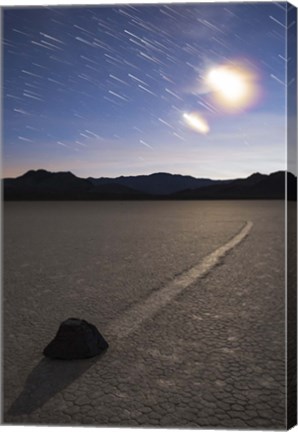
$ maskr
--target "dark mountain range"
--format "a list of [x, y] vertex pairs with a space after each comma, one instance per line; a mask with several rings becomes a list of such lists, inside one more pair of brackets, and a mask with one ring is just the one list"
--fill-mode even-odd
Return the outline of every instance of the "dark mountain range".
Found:
[[70, 172], [64, 172], [52, 173], [45, 170], [29, 170], [26, 174], [14, 179], [4, 179], [3, 183], [4, 189], [4, 200], [77, 200], [110, 199], [111, 196], [113, 199], [124, 198], [130, 196], [137, 198], [142, 196], [138, 192], [127, 187], [118, 184], [112, 183], [105, 185], [94, 185], [88, 180], [77, 177]]
[[[194, 177], [161, 173], [154, 174], [147, 176], [125, 177], [119, 177], [115, 179], [82, 179], [69, 172], [60, 172], [54, 173], [43, 170], [31, 170], [18, 178], [8, 178], [3, 180], [4, 200], [118, 200], [157, 199], [177, 199], [181, 200], [194, 199], [283, 199], [285, 195], [285, 172], [278, 172], [267, 175], [256, 173], [245, 179], [240, 179], [225, 181], [205, 179], [195, 179]], [[297, 191], [297, 178], [288, 172], [288, 197], [292, 200], [296, 199]]]
[[119, 184], [136, 190], [140, 192], [152, 195], [167, 195], [188, 189], [195, 189], [211, 185], [222, 183], [228, 181], [206, 179], [202, 178], [195, 178], [191, 176], [185, 176], [176, 174], [162, 173], [155, 173], [150, 175], [128, 176], [123, 176], [115, 178], [100, 178], [96, 179], [91, 177], [87, 179], [95, 185], [105, 185], [113, 183]]
[[[178, 199], [284, 199], [285, 195], [285, 172], [279, 171], [269, 175], [265, 175], [258, 173], [252, 175], [245, 179], [239, 179], [223, 184], [212, 185], [207, 187], [194, 190], [188, 190], [177, 193], [173, 195]], [[297, 179], [293, 174], [288, 173], [287, 177], [288, 199], [295, 200], [297, 195]]]
[[19, 177], [14, 179], [4, 179], [4, 198], [21, 200], [19, 199], [63, 199], [67, 197], [78, 199], [91, 189], [92, 185], [87, 181], [77, 177], [70, 172], [64, 172], [52, 173], [45, 170], [31, 170]]

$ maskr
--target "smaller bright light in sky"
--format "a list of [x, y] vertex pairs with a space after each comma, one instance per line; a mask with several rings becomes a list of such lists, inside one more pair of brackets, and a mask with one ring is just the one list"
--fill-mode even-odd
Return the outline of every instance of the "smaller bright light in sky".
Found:
[[192, 113], [184, 113], [183, 116], [188, 126], [189, 126], [196, 131], [203, 134], [207, 134], [210, 130], [209, 126], [207, 122], [199, 113], [194, 112]]
[[213, 95], [216, 102], [223, 107], [229, 110], [235, 111], [244, 109], [254, 104], [258, 95], [258, 91], [255, 74], [243, 67], [227, 65], [222, 65], [214, 68], [209, 71], [206, 78], [207, 83]]

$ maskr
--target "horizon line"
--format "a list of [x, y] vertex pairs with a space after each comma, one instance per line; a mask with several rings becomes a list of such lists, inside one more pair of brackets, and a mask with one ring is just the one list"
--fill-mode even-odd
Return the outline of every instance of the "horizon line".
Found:
[[114, 177], [106, 176], [102, 176], [96, 177], [92, 176], [82, 177], [75, 174], [69, 170], [55, 171], [51, 171], [47, 169], [43, 168], [39, 168], [37, 169], [30, 169], [26, 171], [21, 174], [14, 177], [11, 176], [1, 177], [1, 181], [8, 179], [16, 179], [25, 175], [30, 172], [44, 171], [51, 174], [65, 173], [69, 173], [78, 178], [86, 180], [90, 178], [95, 179], [100, 179], [104, 178], [109, 179], [117, 179], [123, 177], [125, 178], [130, 177], [149, 177], [154, 175], [163, 174], [174, 176], [189, 177], [196, 179], [212, 180], [217, 181], [231, 181], [235, 180], [246, 179], [252, 176], [257, 174], [267, 176], [280, 172], [284, 172], [285, 174], [290, 173], [295, 176], [298, 176], [288, 170], [279, 170], [268, 173], [264, 173], [257, 171], [253, 172], [245, 177], [237, 177], [221, 179], [220, 178], [204, 177], [196, 177], [192, 175], [188, 174], [173, 173], [162, 171], [158, 171], [147, 174], [123, 175], [119, 175]]

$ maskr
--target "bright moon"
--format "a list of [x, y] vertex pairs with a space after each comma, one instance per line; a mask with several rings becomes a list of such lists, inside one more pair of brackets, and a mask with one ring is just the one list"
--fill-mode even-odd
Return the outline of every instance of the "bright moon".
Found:
[[256, 83], [256, 77], [252, 72], [242, 67], [229, 65], [222, 65], [210, 70], [207, 75], [206, 80], [214, 96], [215, 101], [222, 106], [231, 110], [241, 110], [251, 105], [255, 102], [258, 91]]
[[210, 130], [209, 126], [207, 122], [200, 114], [196, 113], [184, 113], [183, 116], [184, 119], [188, 125], [189, 126], [196, 131], [203, 134], [207, 134]]

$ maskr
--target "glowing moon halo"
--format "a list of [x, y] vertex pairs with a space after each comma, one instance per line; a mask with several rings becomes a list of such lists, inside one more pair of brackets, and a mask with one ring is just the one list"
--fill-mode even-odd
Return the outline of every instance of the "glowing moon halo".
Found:
[[210, 70], [206, 77], [206, 81], [213, 94], [214, 99], [216, 103], [229, 110], [241, 110], [251, 105], [255, 102], [258, 92], [256, 81], [256, 76], [250, 71], [244, 67], [231, 65], [221, 65]]
[[211, 85], [214, 89], [218, 91], [229, 101], [236, 101], [241, 100], [245, 94], [247, 90], [246, 85], [240, 74], [236, 73], [232, 71], [228, 71], [222, 68], [212, 69], [208, 75], [208, 80]]
[[184, 113], [183, 116], [184, 119], [188, 125], [189, 126], [196, 131], [203, 134], [207, 134], [210, 130], [209, 126], [207, 122], [200, 114], [196, 113]]

